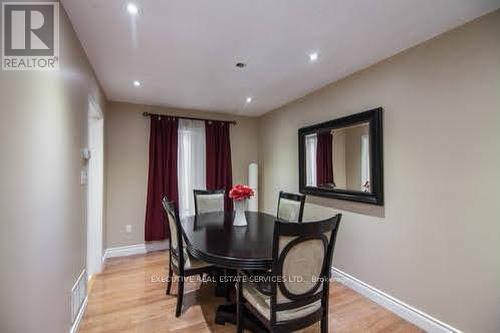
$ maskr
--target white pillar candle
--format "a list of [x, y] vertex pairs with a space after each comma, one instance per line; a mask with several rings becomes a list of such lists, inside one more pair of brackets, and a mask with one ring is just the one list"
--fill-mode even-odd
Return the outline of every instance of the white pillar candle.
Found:
[[248, 174], [248, 186], [253, 189], [255, 193], [254, 196], [249, 199], [248, 208], [249, 211], [252, 211], [257, 212], [258, 210], [258, 165], [255, 163], [251, 163], [250, 165], [249, 163]]

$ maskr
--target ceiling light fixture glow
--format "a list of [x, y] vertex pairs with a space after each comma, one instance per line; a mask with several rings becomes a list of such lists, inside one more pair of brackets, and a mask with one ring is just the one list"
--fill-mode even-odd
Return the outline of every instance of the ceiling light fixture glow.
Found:
[[132, 3], [129, 3], [127, 6], [127, 10], [129, 14], [133, 15], [137, 15], [139, 12], [139, 8], [137, 7], [138, 6]]
[[133, 85], [136, 87], [140, 87], [141, 85], [141, 83], [139, 81], [135, 80], [134, 82], [133, 80]]
[[251, 103], [252, 101], [252, 97], [247, 97], [246, 99], [246, 103]]
[[312, 52], [314, 53], [310, 53], [309, 56], [309, 60], [310, 62], [314, 62], [318, 60], [318, 53], [316, 52]]

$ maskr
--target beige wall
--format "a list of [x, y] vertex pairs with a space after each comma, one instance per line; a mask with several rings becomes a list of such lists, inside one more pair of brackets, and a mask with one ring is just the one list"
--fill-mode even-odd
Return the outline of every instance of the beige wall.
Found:
[[[231, 127], [231, 140], [233, 183], [247, 183], [249, 163], [257, 161], [257, 122], [256, 118], [241, 117], [225, 114], [154, 107], [123, 103], [110, 103], [107, 110], [106, 121], [106, 183], [107, 189], [106, 206], [106, 248], [144, 243], [144, 223], [147, 186], [149, 143], [149, 118], [142, 117], [142, 112], [146, 111], [152, 113], [178, 115], [226, 120], [237, 120], [237, 125]], [[126, 224], [132, 225], [132, 233], [126, 233]]]
[[263, 116], [260, 121], [259, 150], [261, 168], [260, 205], [267, 212], [275, 212], [279, 190], [298, 191], [297, 128], [381, 106], [385, 108], [384, 121], [385, 208], [310, 197], [307, 201], [324, 206], [306, 209], [306, 215], [328, 214], [337, 209], [344, 213], [333, 265], [352, 275], [466, 332], [500, 332], [500, 214], [498, 209], [500, 182], [498, 175], [500, 168], [500, 10], [467, 25], [439, 37], [311, 94], [297, 101]]
[[88, 99], [91, 95], [103, 105], [103, 96], [83, 50], [64, 12], [61, 7], [60, 34], [60, 70], [47, 72], [14, 72], [0, 71], [0, 272], [0, 333], [34, 332], [68, 332], [70, 327], [70, 316], [69, 297], [72, 286], [85, 266], [86, 258], [86, 225], [84, 217], [85, 201], [85, 189], [80, 184], [80, 172], [82, 165], [79, 149], [86, 146], [86, 135]]

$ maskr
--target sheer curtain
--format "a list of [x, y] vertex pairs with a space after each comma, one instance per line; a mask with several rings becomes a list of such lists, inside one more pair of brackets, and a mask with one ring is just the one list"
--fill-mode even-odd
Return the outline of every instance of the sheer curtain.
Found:
[[181, 218], [187, 216], [195, 214], [193, 189], [206, 189], [206, 158], [205, 125], [205, 121], [200, 121], [185, 119], [179, 119], [178, 136], [178, 176], [179, 198], [179, 214]]
[[317, 134], [311, 134], [305, 136], [306, 158], [306, 186], [316, 187], [317, 181], [317, 168], [316, 164], [317, 146]]

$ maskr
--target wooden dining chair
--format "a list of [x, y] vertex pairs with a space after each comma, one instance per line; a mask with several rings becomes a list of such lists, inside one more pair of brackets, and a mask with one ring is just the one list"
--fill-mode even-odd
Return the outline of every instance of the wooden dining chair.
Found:
[[193, 190], [194, 195], [195, 213], [196, 215], [205, 213], [214, 212], [224, 211], [224, 202], [225, 190], [224, 189], [220, 190]]
[[[301, 194], [290, 193], [288, 192], [280, 191], [279, 194], [277, 214], [277, 219], [281, 221], [292, 222], [296, 222], [301, 223], [302, 221], [305, 202], [306, 196]], [[260, 271], [246, 270], [245, 274], [253, 276], [256, 275], [260, 275], [264, 273], [268, 275], [271, 273], [269, 271], [265, 272]], [[259, 289], [266, 288], [264, 283], [258, 283], [257, 285]]]
[[[224, 206], [225, 192], [224, 188], [219, 190], [193, 190], [194, 195], [195, 211], [196, 215], [213, 212], [224, 212]], [[222, 292], [228, 301], [230, 297], [230, 288], [226, 287], [225, 289], [219, 286], [221, 288], [216, 291], [216, 295], [222, 295]], [[229, 275], [227, 269], [219, 269], [219, 274], [224, 274], [225, 276]]]
[[277, 214], [278, 221], [279, 220], [291, 222], [302, 222], [304, 207], [306, 196], [301, 194], [297, 194], [280, 191], [279, 196]]
[[186, 246], [177, 212], [173, 203], [168, 201], [168, 200], [165, 196], [162, 201], [167, 217], [165, 222], [170, 231], [170, 235], [169, 242], [170, 246], [169, 255], [169, 268], [166, 295], [170, 294], [173, 274], [174, 272], [179, 277], [177, 298], [176, 317], [181, 316], [184, 288], [184, 281], [186, 277], [197, 275], [203, 276], [206, 273], [211, 273], [216, 270], [215, 266], [194, 258], [188, 253]]
[[273, 242], [273, 258], [271, 274], [266, 277], [267, 289], [257, 288], [255, 284], [255, 276], [249, 277], [244, 272], [240, 272], [237, 286], [237, 326], [238, 332], [243, 332], [243, 325], [244, 311], [247, 310], [257, 317], [270, 332], [289, 332], [305, 328], [321, 320], [321, 332], [328, 332], [328, 310], [330, 270], [335, 242], [341, 218], [341, 213], [329, 219], [316, 222], [294, 223], [276, 221], [274, 229]]

